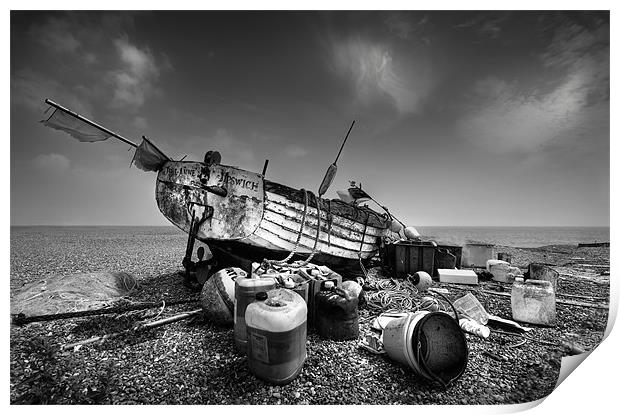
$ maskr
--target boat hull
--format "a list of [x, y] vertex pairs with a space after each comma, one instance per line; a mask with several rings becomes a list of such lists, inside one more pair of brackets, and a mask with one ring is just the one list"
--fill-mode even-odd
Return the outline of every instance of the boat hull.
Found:
[[188, 233], [193, 219], [201, 221], [197, 229], [196, 237], [210, 247], [213, 254], [227, 264], [268, 259], [283, 259], [293, 250], [298, 254], [295, 258], [304, 259], [314, 251], [313, 262], [332, 267], [336, 270], [346, 268], [359, 268], [359, 260], [366, 262], [377, 254], [381, 238], [392, 233], [389, 229], [390, 218], [371, 209], [337, 200], [320, 199], [308, 192], [265, 180], [261, 175], [229, 166], [217, 165], [209, 167], [200, 162], [169, 162], [159, 171], [156, 188], [156, 198], [160, 211], [175, 225]]

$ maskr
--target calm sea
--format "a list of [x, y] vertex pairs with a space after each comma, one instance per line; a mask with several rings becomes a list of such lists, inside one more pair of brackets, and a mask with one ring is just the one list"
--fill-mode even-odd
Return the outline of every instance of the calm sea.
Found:
[[[536, 247], [548, 245], [575, 245], [579, 243], [598, 242], [610, 242], [610, 227], [439, 227], [417, 226], [421, 235], [433, 239], [440, 243], [462, 245], [468, 242], [480, 242], [498, 245], [518, 247]], [[185, 235], [182, 231], [172, 226], [145, 226], [141, 227], [93, 226], [58, 227], [36, 226], [22, 227], [11, 227], [11, 237], [21, 239], [30, 237], [43, 238], [74, 238], [76, 234], [86, 238], [111, 238], [130, 239], [142, 237], [157, 236], [166, 239], [171, 238], [175, 241], [184, 241]]]
[[610, 227], [430, 227], [420, 226], [416, 228], [422, 235], [443, 243], [461, 245], [468, 242], [480, 242], [498, 245], [517, 247], [538, 247], [548, 245], [575, 245], [579, 243], [610, 242]]

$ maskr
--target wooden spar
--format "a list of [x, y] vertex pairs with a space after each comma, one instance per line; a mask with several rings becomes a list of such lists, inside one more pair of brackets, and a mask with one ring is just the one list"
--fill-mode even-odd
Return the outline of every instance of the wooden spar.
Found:
[[262, 169], [262, 174], [263, 178], [265, 176], [269, 161], [269, 159], [266, 159], [264, 163], [263, 170]]
[[189, 298], [191, 299], [177, 300], [166, 302], [163, 300], [159, 302], [151, 302], [131, 304], [126, 306], [121, 306], [109, 307], [98, 309], [93, 309], [81, 311], [31, 316], [26, 316], [22, 314], [12, 315], [12, 323], [19, 325], [23, 325], [34, 322], [49, 321], [98, 315], [111, 314], [117, 314], [132, 311], [142, 310], [152, 308], [159, 307], [163, 305], [169, 306], [201, 301], [198, 298]]
[[45, 103], [55, 108], [65, 112], [74, 117], [85, 123], [102, 131], [111, 136], [116, 138], [125, 143], [137, 148], [139, 146], [130, 140], [123, 137], [118, 134], [113, 132], [102, 126], [95, 123], [80, 115], [75, 112], [68, 109], [46, 98]]
[[73, 343], [63, 345], [60, 349], [62, 351], [69, 350], [79, 346], [99, 342], [103, 342], [106, 340], [118, 337], [125, 334], [142, 330], [153, 328], [172, 323], [198, 315], [204, 310], [201, 309], [195, 310], [179, 314], [166, 318], [146, 323], [141, 323], [132, 328], [118, 332], [108, 334], [101, 336], [97, 336], [84, 340]]
[[343, 149], [346, 142], [353, 127], [355, 123], [355, 121], [354, 119], [345, 137], [335, 160], [334, 164], [337, 164], [338, 159]]

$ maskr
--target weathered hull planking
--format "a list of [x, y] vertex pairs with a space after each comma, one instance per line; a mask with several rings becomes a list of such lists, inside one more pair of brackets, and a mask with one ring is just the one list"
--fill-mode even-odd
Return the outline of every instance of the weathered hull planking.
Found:
[[199, 162], [167, 162], [158, 174], [156, 188], [156, 200], [161, 213], [176, 226], [188, 233], [193, 219], [199, 222], [196, 237], [209, 245], [213, 254], [227, 264], [251, 260], [282, 259], [297, 246], [297, 259], [306, 257], [312, 252], [316, 242], [316, 253], [313, 262], [330, 266], [336, 269], [348, 268], [358, 263], [360, 258], [365, 262], [377, 254], [381, 237], [389, 233], [390, 218], [365, 207], [360, 207], [338, 200], [318, 199], [309, 193], [265, 180], [261, 175], [229, 166], [219, 165], [208, 166]]

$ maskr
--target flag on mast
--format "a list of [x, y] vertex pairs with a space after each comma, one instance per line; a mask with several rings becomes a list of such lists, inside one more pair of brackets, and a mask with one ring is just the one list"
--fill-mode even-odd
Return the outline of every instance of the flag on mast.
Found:
[[144, 171], [159, 171], [165, 162], [171, 160], [164, 154], [152, 143], [144, 136], [142, 141], [135, 151], [131, 164], [135, 164], [135, 166]]
[[44, 125], [57, 130], [63, 131], [82, 142], [95, 142], [107, 140], [108, 138], [112, 137], [112, 135], [83, 121], [68, 113], [55, 107], [54, 111], [50, 117], [46, 120], [41, 121]]
[[104, 127], [93, 122], [70, 110], [63, 107], [48, 99], [44, 102], [54, 107], [54, 111], [50, 117], [46, 120], [41, 121], [44, 125], [67, 133], [82, 142], [95, 142], [107, 140], [108, 138], [113, 137], [136, 148], [133, 159], [129, 165], [134, 164], [139, 168], [145, 171], [158, 171], [163, 167], [164, 163], [172, 160], [144, 136], [141, 144], [137, 145], [133, 142], [111, 131]]

